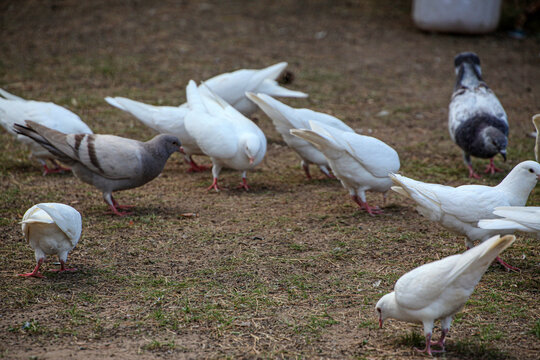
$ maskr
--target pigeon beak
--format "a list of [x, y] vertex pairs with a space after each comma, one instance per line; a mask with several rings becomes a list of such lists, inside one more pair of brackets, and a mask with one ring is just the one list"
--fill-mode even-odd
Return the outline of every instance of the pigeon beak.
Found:
[[183, 154], [185, 154], [184, 148], [181, 146], [179, 148], [179, 152]]
[[379, 328], [382, 328], [383, 326], [383, 321], [381, 317], [379, 319]]
[[249, 157], [249, 164], [252, 165], [254, 161], [254, 158], [253, 157]]
[[507, 158], [506, 150], [502, 150], [498, 152], [502, 155], [502, 156], [505, 162], [506, 162]]

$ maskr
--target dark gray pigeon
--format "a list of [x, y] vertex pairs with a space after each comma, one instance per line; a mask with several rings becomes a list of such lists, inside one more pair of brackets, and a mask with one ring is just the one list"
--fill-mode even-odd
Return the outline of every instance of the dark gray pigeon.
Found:
[[77, 134], [66, 134], [28, 120], [25, 127], [16, 123], [13, 128], [17, 133], [27, 136], [41, 145], [54, 155], [60, 161], [72, 167], [73, 173], [81, 180], [96, 187], [103, 192], [103, 198], [114, 214], [122, 216], [129, 213], [117, 211], [130, 206], [120, 206], [111, 195], [113, 191], [129, 189], [141, 186], [158, 176], [162, 171], [166, 162], [172, 153], [180, 150], [180, 142], [176, 136], [161, 134], [146, 142], [139, 141], [111, 135]]
[[486, 173], [494, 173], [501, 170], [494, 166], [493, 157], [500, 153], [506, 162], [506, 151], [509, 130], [507, 116], [501, 104], [493, 92], [482, 79], [480, 61], [476, 54], [469, 52], [465, 52], [457, 55], [454, 60], [456, 76], [456, 82], [449, 107], [449, 129], [452, 140], [462, 149], [465, 163], [469, 170], [469, 177], [480, 178], [473, 170], [470, 157], [490, 158], [490, 163], [486, 169]]

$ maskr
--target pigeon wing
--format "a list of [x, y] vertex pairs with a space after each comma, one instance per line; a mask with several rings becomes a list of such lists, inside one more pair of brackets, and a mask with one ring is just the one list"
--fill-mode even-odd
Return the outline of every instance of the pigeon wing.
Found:
[[77, 244], [80, 238], [82, 230], [82, 219], [80, 213], [76, 210], [68, 205], [55, 203], [41, 203], [36, 206], [47, 213], [61, 230], [63, 231], [70, 240], [73, 246]]
[[333, 138], [334, 142], [342, 144], [344, 149], [348, 153], [366, 169], [373, 175], [377, 177], [387, 177], [389, 173], [398, 171], [400, 166], [399, 157], [396, 151], [383, 142], [372, 137], [364, 136], [350, 132], [345, 132], [330, 126], [325, 125], [315, 121], [310, 121], [311, 128], [320, 133], [326, 133], [329, 137]]
[[71, 148], [79, 163], [104, 177], [111, 179], [127, 179], [139, 177], [143, 173], [142, 164], [143, 156], [150, 156], [143, 147], [143, 143], [135, 140], [120, 137], [112, 135], [91, 135], [71, 134], [66, 136], [66, 142]]
[[514, 242], [516, 237], [509, 235], [501, 237], [497, 235], [462, 254], [455, 255], [430, 263], [421, 266], [411, 271], [400, 278], [395, 284], [396, 300], [399, 305], [412, 310], [418, 310], [428, 306], [437, 300], [442, 293], [449, 287], [456, 286], [467, 291], [472, 291], [487, 268], [496, 257], [501, 252]]
[[238, 149], [238, 142], [237, 135], [233, 130], [231, 124], [227, 121], [199, 111], [190, 111], [185, 119], [185, 127], [189, 134], [196, 140], [197, 144], [204, 153], [210, 157], [223, 158], [230, 158], [234, 156]]

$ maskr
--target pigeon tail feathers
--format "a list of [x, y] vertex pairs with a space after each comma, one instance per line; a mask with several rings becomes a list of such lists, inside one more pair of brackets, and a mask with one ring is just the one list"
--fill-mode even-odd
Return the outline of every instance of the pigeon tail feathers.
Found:
[[267, 79], [275, 80], [283, 71], [289, 64], [286, 62], [282, 62], [275, 64], [268, 67], [260, 70], [254, 73], [254, 76], [251, 77], [247, 86], [248, 89], [253, 89], [257, 88], [257, 86], [261, 84]]
[[299, 91], [291, 90], [281, 86], [274, 80], [266, 79], [261, 84], [257, 89], [257, 92], [266, 94], [277, 97], [286, 97], [307, 98], [309, 94]]
[[186, 93], [187, 101], [191, 110], [196, 111], [206, 112], [207, 110], [201, 95], [195, 81], [190, 80], [186, 88]]
[[105, 101], [111, 105], [119, 109], [125, 111], [129, 111], [123, 105], [118, 102], [118, 99], [125, 99], [127, 98], [115, 97], [116, 98], [110, 97], [104, 97]]
[[322, 149], [326, 149], [330, 148], [339, 149], [342, 147], [332, 139], [318, 133], [312, 130], [304, 129], [291, 129], [290, 132], [291, 134], [299, 137], [313, 144], [317, 148], [322, 151]]
[[19, 101], [28, 101], [23, 98], [19, 97], [8, 92], [3, 89], [0, 88], [0, 95], [4, 97], [5, 99]]
[[36, 206], [44, 211], [53, 219], [56, 224], [66, 235], [71, 241], [74, 246], [76, 245], [81, 235], [82, 229], [82, 222], [80, 213], [79, 213], [72, 208], [65, 205], [63, 206], [65, 207], [64, 211], [60, 211], [59, 207], [64, 204], [53, 204], [41, 203]]

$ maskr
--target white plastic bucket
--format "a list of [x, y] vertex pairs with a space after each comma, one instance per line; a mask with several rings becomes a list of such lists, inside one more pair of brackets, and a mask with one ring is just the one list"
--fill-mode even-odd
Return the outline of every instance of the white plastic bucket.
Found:
[[418, 28], [429, 31], [458, 33], [481, 34], [490, 32], [496, 29], [500, 18], [501, 4], [502, 0], [413, 0], [412, 16], [415, 24]]

